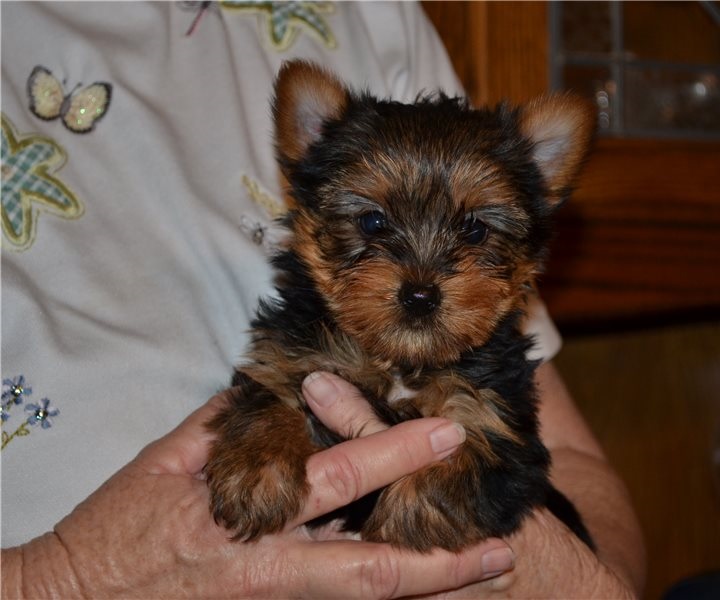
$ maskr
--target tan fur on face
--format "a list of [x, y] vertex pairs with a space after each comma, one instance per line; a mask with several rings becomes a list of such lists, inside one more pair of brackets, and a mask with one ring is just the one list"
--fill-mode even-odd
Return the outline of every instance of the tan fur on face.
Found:
[[324, 255], [323, 250], [319, 245], [319, 240], [322, 234], [321, 225], [313, 216], [306, 211], [301, 209], [297, 212], [294, 228], [294, 237], [291, 241], [291, 248], [297, 252], [312, 273], [313, 278], [322, 290], [326, 289], [333, 277], [333, 270]]
[[[398, 130], [379, 136], [354, 164], [350, 162], [316, 193], [320, 214], [300, 208], [295, 223], [294, 251], [303, 259], [340, 325], [350, 334], [357, 336], [366, 351], [378, 359], [399, 363], [448, 364], [469, 348], [483, 344], [502, 317], [524, 303], [524, 290], [533, 284], [537, 267], [500, 245], [498, 236], [490, 236], [484, 252], [497, 257], [494, 267], [472, 250], [458, 260], [458, 276], [447, 276], [424, 266], [445, 248], [428, 242], [428, 235], [407, 235], [408, 254], [413, 256], [418, 270], [426, 272], [423, 283], [440, 285], [443, 304], [437, 316], [427, 327], [408, 327], [397, 297], [404, 282], [417, 277], [403, 267], [381, 257], [352, 267], [350, 274], [334, 262], [336, 253], [326, 225], [318, 217], [326, 207], [333, 207], [345, 193], [368, 199], [386, 212], [389, 218], [406, 218], [406, 207], [395, 207], [393, 197], [399, 194], [428, 206], [427, 217], [444, 213], [469, 212], [502, 234], [520, 239], [528, 232], [528, 216], [517, 202], [516, 191], [499, 166], [481, 154], [458, 157], [446, 140], [424, 137], [421, 132]], [[349, 92], [333, 75], [305, 63], [294, 63], [279, 73], [276, 102], [277, 140], [282, 155], [293, 160], [302, 159], [311, 143], [320, 139], [322, 122], [339, 118], [349, 102]], [[550, 182], [551, 194], [560, 195], [565, 181], [561, 175], [574, 173], [583, 138], [569, 135], [561, 111], [573, 109], [580, 120], [583, 112], [568, 99], [538, 101], [525, 110], [521, 124], [525, 134], [533, 140], [544, 175], [560, 175]], [[406, 229], [425, 228], [425, 216], [417, 216], [400, 225]], [[359, 233], [348, 226], [342, 234], [345, 239]], [[554, 158], [568, 165], [556, 172]], [[365, 242], [358, 238], [355, 244], [359, 255]], [[440, 175], [436, 166], [444, 165], [445, 173]]]
[[392, 364], [441, 365], [457, 360], [461, 353], [486, 341], [497, 321], [512, 306], [514, 299], [505, 299], [508, 291], [502, 284], [481, 280], [482, 287], [474, 287], [467, 277], [454, 276], [439, 282], [443, 299], [438, 314], [425, 325], [410, 325], [398, 299], [399, 289], [407, 278], [403, 269], [393, 262], [377, 259], [329, 280], [324, 291], [342, 329], [357, 339], [364, 351], [380, 360], [386, 360]]
[[[500, 320], [511, 311], [523, 305], [526, 284], [534, 277], [535, 266], [520, 262], [511, 271], [511, 279], [478, 263], [477, 252], [469, 251], [456, 262], [457, 273], [448, 275], [429, 271], [422, 277], [391, 260], [380, 257], [365, 261], [349, 269], [338, 269], [324, 254], [315, 241], [322, 233], [304, 216], [300, 221], [297, 250], [313, 272], [313, 277], [342, 329], [356, 338], [365, 352], [376, 359], [395, 364], [422, 364], [438, 366], [456, 361], [464, 351], [484, 344]], [[421, 281], [438, 285], [442, 296], [442, 303], [436, 315], [423, 326], [411, 326], [397, 297], [405, 281]]]
[[[457, 360], [464, 351], [484, 344], [500, 320], [514, 309], [522, 307], [526, 288], [532, 283], [537, 268], [505, 241], [508, 236], [520, 237], [526, 234], [528, 216], [520, 207], [500, 169], [487, 160], [459, 162], [448, 166], [448, 184], [444, 188], [425, 175], [418, 159], [402, 161], [380, 151], [376, 155], [364, 157], [359, 165], [351, 165], [318, 193], [317, 202], [336, 218], [336, 207], [347, 196], [367, 198], [369, 205], [384, 211], [392, 226], [403, 229], [406, 260], [401, 261], [381, 253], [346, 267], [339, 263], [335, 249], [336, 238], [341, 237], [363, 252], [370, 241], [363, 240], [354, 219], [361, 209], [349, 209], [340, 226], [322, 222], [323, 211], [316, 213], [300, 207], [294, 222], [293, 250], [300, 256], [342, 330], [357, 338], [364, 351], [375, 359], [395, 364], [440, 366]], [[398, 298], [404, 282], [439, 286], [442, 303], [436, 315], [424, 325], [411, 325]], [[474, 214], [496, 231], [482, 246], [461, 248], [464, 244], [452, 241], [456, 235], [441, 224], [445, 214]], [[427, 204], [426, 208], [416, 208], [417, 216], [408, 216], [402, 207], [396, 207], [391, 199], [398, 194], [410, 195]], [[432, 264], [449, 252], [455, 253], [452, 273], [439, 270]], [[486, 255], [502, 255], [502, 264], [496, 267], [485, 259]]]

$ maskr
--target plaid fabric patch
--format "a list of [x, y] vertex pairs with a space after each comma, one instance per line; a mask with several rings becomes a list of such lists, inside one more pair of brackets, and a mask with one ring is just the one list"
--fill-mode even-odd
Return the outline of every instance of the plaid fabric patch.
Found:
[[223, 0], [220, 7], [224, 8], [266, 15], [271, 44], [278, 50], [285, 50], [292, 45], [300, 31], [304, 28], [319, 38], [324, 45], [331, 49], [336, 47], [337, 43], [331, 29], [321, 14], [330, 13], [334, 10], [333, 3], [325, 1], [273, 1], [253, 0], [245, 1]]
[[83, 207], [75, 196], [64, 183], [51, 175], [62, 168], [66, 161], [66, 155], [63, 149], [51, 139], [40, 135], [19, 136], [8, 118], [2, 114], [2, 190], [1, 194], [2, 214], [2, 227], [5, 240], [16, 250], [26, 250], [34, 242], [38, 215], [40, 211], [48, 212], [64, 218], [78, 218], [83, 212]]

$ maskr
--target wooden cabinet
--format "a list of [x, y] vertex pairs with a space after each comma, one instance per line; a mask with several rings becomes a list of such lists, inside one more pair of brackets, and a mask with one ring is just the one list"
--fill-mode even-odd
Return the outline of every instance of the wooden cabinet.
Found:
[[[558, 229], [547, 271], [541, 281], [541, 291], [554, 318], [563, 330], [584, 330], [720, 316], [720, 143], [683, 141], [601, 138], [585, 168], [573, 198], [558, 212]], [[458, 73], [475, 104], [494, 103], [503, 98], [520, 103], [549, 89], [548, 7], [546, 2], [465, 2], [439, 1], [422, 3], [446, 45]]]

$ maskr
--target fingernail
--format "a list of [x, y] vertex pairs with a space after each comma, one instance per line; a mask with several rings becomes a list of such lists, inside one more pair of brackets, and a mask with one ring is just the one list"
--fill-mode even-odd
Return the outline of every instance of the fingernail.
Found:
[[484, 554], [481, 561], [485, 578], [489, 578], [494, 577], [510, 570], [514, 567], [514, 554], [510, 548], [506, 546], [491, 550]]
[[319, 372], [313, 372], [306, 377], [303, 382], [302, 387], [306, 400], [310, 399], [318, 405], [324, 407], [328, 407], [335, 403], [338, 397], [338, 389], [334, 383], [325, 373]]
[[440, 426], [430, 432], [430, 441], [432, 449], [438, 454], [447, 453], [456, 448], [465, 441], [466, 435], [465, 429], [458, 423], [453, 422], [446, 424]]

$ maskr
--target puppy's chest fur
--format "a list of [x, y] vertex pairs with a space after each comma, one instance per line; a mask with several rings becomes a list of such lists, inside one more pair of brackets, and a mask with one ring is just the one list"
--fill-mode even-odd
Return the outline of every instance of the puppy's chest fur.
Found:
[[[525, 358], [532, 341], [519, 331], [520, 311], [504, 318], [484, 346], [466, 351], [456, 363], [439, 367], [402, 367], [380, 357], [369, 355], [355, 338], [342, 330], [323, 307], [323, 301], [309, 280], [296, 280], [300, 273], [288, 273], [288, 279], [294, 283], [288, 288], [280, 288], [280, 301], [263, 304], [254, 323], [254, 340], [248, 361], [238, 367], [233, 383], [237, 384], [245, 378], [253, 380], [290, 408], [305, 410], [313, 441], [323, 448], [338, 443], [342, 438], [324, 427], [307, 409], [301, 390], [302, 381], [310, 372], [323, 371], [335, 373], [358, 388], [381, 420], [390, 426], [409, 419], [438, 416], [452, 419], [466, 426], [489, 464], [497, 462], [498, 456], [493, 445], [497, 440], [522, 446], [527, 432], [536, 432], [533, 374], [536, 365]], [[305, 314], [299, 306], [316, 308]]]

